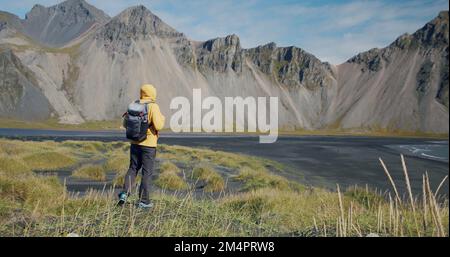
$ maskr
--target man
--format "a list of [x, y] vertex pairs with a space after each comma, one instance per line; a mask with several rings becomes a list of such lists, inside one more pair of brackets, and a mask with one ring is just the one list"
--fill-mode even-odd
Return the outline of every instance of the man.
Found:
[[150, 177], [153, 172], [158, 136], [158, 131], [162, 129], [166, 118], [161, 114], [159, 106], [155, 103], [156, 99], [156, 90], [153, 85], [147, 84], [141, 87], [139, 104], [147, 104], [148, 118], [149, 127], [147, 131], [147, 137], [142, 141], [132, 141], [130, 149], [130, 165], [127, 173], [125, 177], [124, 190], [119, 195], [119, 205], [123, 205], [135, 186], [135, 180], [139, 170], [142, 168], [142, 177], [139, 189], [139, 202], [138, 207], [143, 208], [150, 208], [154, 205], [150, 202], [149, 189]]

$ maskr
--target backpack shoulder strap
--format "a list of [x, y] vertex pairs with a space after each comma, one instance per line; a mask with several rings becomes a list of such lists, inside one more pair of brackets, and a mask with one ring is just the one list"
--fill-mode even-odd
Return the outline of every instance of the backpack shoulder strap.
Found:
[[[147, 112], [148, 116], [148, 119], [150, 125], [152, 121], [151, 110], [151, 104], [153, 103], [144, 103], [146, 112]], [[150, 104], [150, 109], [149, 107]]]

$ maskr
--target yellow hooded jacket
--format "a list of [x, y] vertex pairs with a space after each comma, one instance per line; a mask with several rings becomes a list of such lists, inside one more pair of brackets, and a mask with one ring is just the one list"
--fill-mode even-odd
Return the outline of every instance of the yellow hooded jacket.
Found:
[[144, 141], [140, 142], [132, 142], [132, 144], [137, 144], [142, 146], [151, 147], [156, 147], [157, 145], [158, 136], [157, 131], [161, 130], [164, 126], [165, 118], [160, 111], [159, 105], [155, 103], [157, 94], [156, 90], [154, 86], [149, 84], [141, 86], [140, 95], [140, 103], [150, 103], [148, 106], [149, 118], [150, 126], [147, 132], [147, 137]]

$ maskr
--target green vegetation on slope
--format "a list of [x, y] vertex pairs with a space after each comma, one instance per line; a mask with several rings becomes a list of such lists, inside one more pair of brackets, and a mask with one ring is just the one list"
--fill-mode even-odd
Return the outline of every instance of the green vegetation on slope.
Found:
[[58, 119], [51, 119], [43, 121], [26, 121], [16, 120], [4, 118], [0, 118], [0, 128], [13, 128], [36, 129], [41, 129], [64, 130], [117, 130], [121, 129], [121, 120], [94, 121], [88, 121], [84, 123], [78, 124], [63, 124], [59, 123]]

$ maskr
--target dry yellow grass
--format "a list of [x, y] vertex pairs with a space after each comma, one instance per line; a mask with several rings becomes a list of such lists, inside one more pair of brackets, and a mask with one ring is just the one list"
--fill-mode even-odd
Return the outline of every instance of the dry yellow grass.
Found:
[[38, 177], [32, 173], [19, 175], [20, 174], [6, 174], [0, 171], [0, 205], [3, 205], [2, 212], [12, 212], [16, 208], [24, 208], [29, 211], [32, 215], [41, 214], [48, 214], [49, 212], [53, 212], [60, 207], [64, 197], [64, 188], [56, 177], [52, 176], [48, 177]]
[[276, 188], [282, 190], [286, 190], [290, 189], [290, 184], [288, 180], [283, 177], [271, 174], [265, 170], [256, 170], [245, 167], [240, 170], [239, 174], [235, 178], [235, 179], [243, 182], [244, 184], [243, 190], [253, 190], [263, 188]]
[[17, 157], [1, 157], [0, 155], [0, 172], [3, 172], [4, 174], [8, 174], [12, 175], [17, 174], [22, 174], [31, 172], [30, 168], [25, 164], [23, 160]]
[[110, 172], [114, 172], [118, 174], [123, 173], [123, 172], [128, 170], [130, 161], [128, 156], [124, 154], [123, 155], [115, 154], [108, 158], [108, 159], [105, 164], [105, 167], [106, 171]]
[[265, 169], [269, 168], [275, 170], [280, 170], [284, 169], [282, 164], [269, 160], [242, 154], [237, 154], [220, 151], [216, 151], [208, 149], [195, 148], [173, 145], [175, 146], [159, 145], [158, 148], [158, 157], [163, 159], [194, 164], [201, 162], [208, 162], [212, 164], [222, 166], [231, 169], [239, 169], [243, 167], [248, 167], [254, 169]]
[[[289, 181], [263, 169], [256, 171], [247, 166], [241, 167], [239, 177], [245, 185], [250, 185], [248, 191], [235, 193], [223, 193], [216, 198], [196, 198], [191, 191], [169, 194], [163, 191], [152, 195], [155, 205], [151, 215], [144, 215], [133, 207], [121, 209], [114, 206], [117, 196], [112, 191], [103, 193], [91, 191], [81, 197], [74, 197], [68, 194], [56, 177], [39, 176], [31, 172], [26, 162], [21, 159], [42, 152], [55, 152], [55, 148], [66, 154], [76, 154], [76, 148], [52, 142], [33, 142], [29, 144], [18, 141], [10, 141], [11, 151], [0, 153], [0, 234], [4, 236], [60, 236], [72, 232], [85, 236], [365, 236], [370, 233], [376, 233], [382, 236], [435, 236], [446, 237], [449, 233], [449, 210], [448, 199], [438, 192], [448, 177], [444, 178], [435, 191], [430, 188], [428, 174], [423, 175], [423, 192], [419, 195], [414, 195], [409, 191], [406, 198], [397, 197], [395, 186], [402, 182], [408, 185], [408, 171], [406, 161], [402, 158], [405, 178], [401, 181], [391, 181], [393, 186], [392, 193], [384, 194], [368, 189], [354, 188], [343, 190], [337, 186], [337, 192], [317, 188], [311, 188], [307, 190], [295, 190]], [[192, 176], [211, 183], [211, 177], [224, 181], [217, 171], [207, 166], [214, 165], [215, 153], [220, 157], [221, 152], [213, 153], [200, 149], [198, 157], [206, 162], [197, 166], [194, 170]], [[99, 147], [107, 151], [96, 151], [91, 154], [111, 157], [116, 154], [113, 145]], [[161, 170], [167, 170], [181, 179], [181, 175], [175, 165], [167, 163], [161, 166]], [[390, 178], [389, 167], [380, 166], [380, 172], [385, 171]], [[173, 153], [177, 153], [177, 149], [166, 146]], [[8, 143], [7, 140], [0, 140], [0, 144]], [[186, 149], [189, 154], [198, 152]], [[125, 146], [117, 146], [121, 149]]]
[[157, 180], [156, 179], [155, 184], [161, 188], [165, 189], [174, 190], [184, 190], [188, 188], [188, 185], [183, 179], [180, 175], [181, 172], [177, 166], [171, 162], [167, 161], [160, 166], [160, 173]]
[[211, 166], [207, 164], [201, 164], [194, 167], [194, 168], [192, 172], [192, 177], [195, 179], [199, 180], [203, 180], [206, 184], [205, 188], [203, 189], [207, 192], [219, 192], [225, 189], [225, 184], [224, 180], [220, 174]]
[[121, 120], [99, 121], [95, 121], [78, 124], [63, 124], [59, 123], [58, 119], [50, 119], [46, 121], [38, 122], [33, 122], [2, 118], [0, 118], [0, 127], [5, 128], [19, 128], [36, 129], [71, 130], [120, 130], [122, 124]]
[[73, 177], [81, 178], [85, 179], [101, 181], [105, 181], [106, 179], [106, 172], [103, 166], [99, 165], [85, 165], [75, 170], [72, 174]]
[[54, 171], [60, 169], [69, 167], [75, 164], [77, 162], [74, 158], [62, 153], [56, 152], [39, 152], [23, 157], [24, 162], [28, 166], [33, 170], [40, 171]]

